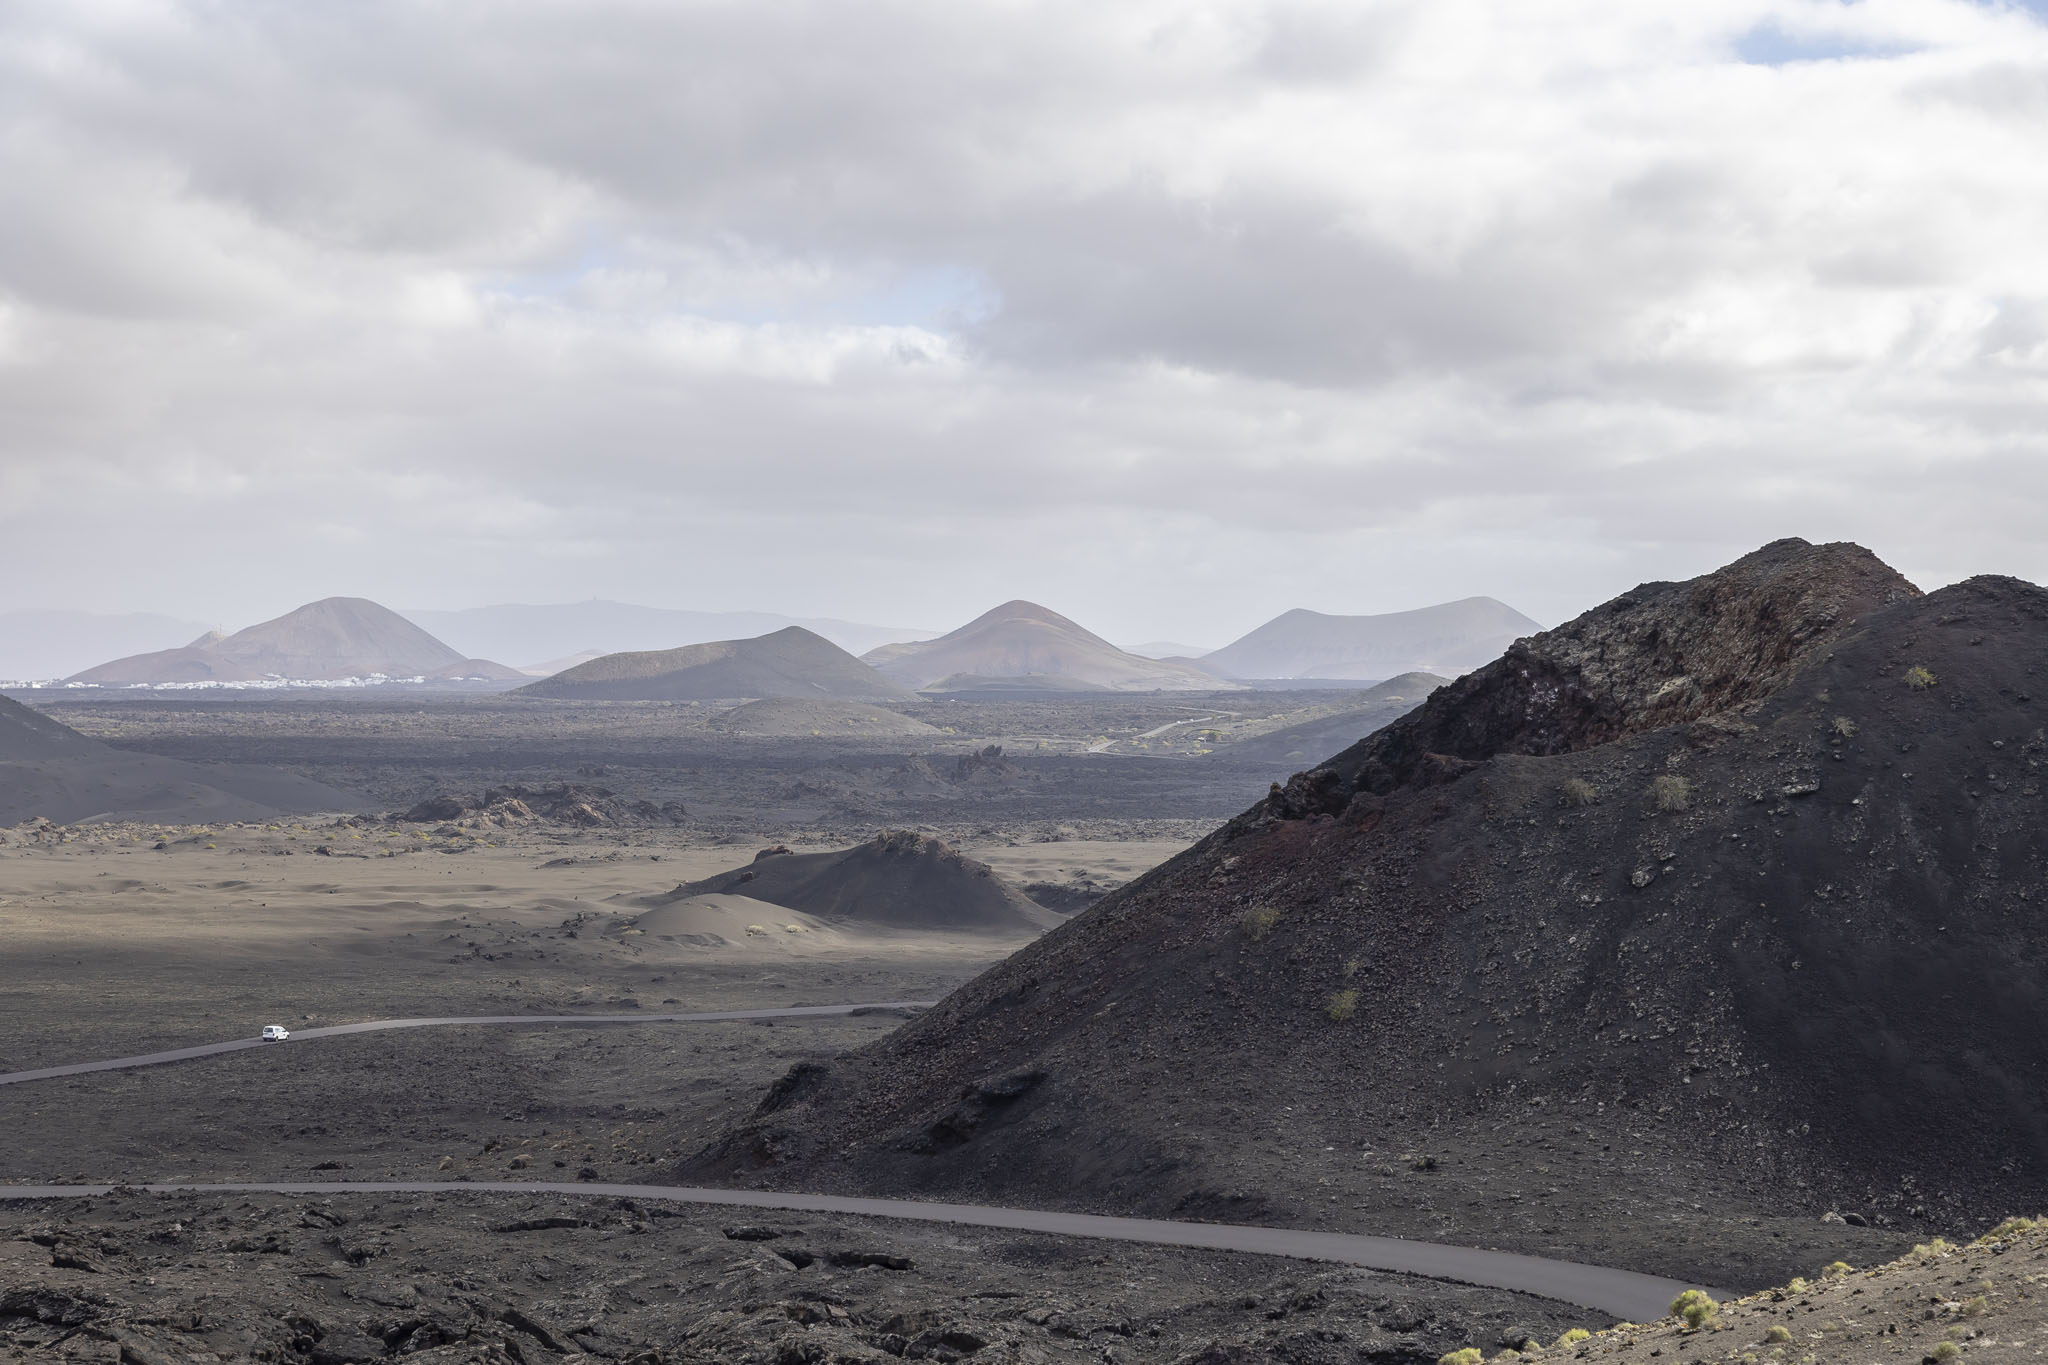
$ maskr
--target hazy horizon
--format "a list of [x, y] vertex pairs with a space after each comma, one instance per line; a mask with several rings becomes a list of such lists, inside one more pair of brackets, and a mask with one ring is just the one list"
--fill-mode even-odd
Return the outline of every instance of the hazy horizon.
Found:
[[147, 7], [14, 6], [0, 22], [0, 569], [19, 604], [252, 624], [335, 592], [418, 609], [587, 599], [948, 629], [1009, 597], [1041, 602], [1113, 640], [1227, 640], [1289, 608], [1372, 615], [1483, 594], [1554, 623], [1643, 580], [1692, 577], [1780, 536], [1859, 541], [1927, 589], [1982, 571], [2048, 579], [2048, 275], [2047, 22], [2040, 6], [1976, 0], [1742, 0], [1631, 11], [1582, 3], [1317, 3], [703, 6], [279, 7], [171, 2]]
[[[523, 668], [588, 651], [597, 653], [664, 649], [726, 638], [750, 638], [794, 625], [804, 626], [858, 656], [883, 643], [936, 639], [968, 623], [919, 626], [800, 616], [768, 611], [703, 612], [591, 598], [567, 603], [494, 603], [468, 608], [440, 609], [383, 605], [466, 655]], [[231, 634], [275, 620], [201, 622], [153, 613], [100, 613], [40, 607], [0, 609], [0, 680], [56, 680], [118, 658], [180, 647], [213, 630]], [[1251, 623], [1216, 644], [1158, 649], [1165, 641], [1111, 641], [1139, 657], [1209, 654], [1288, 613], [1278, 612], [1265, 620]], [[1422, 611], [1449, 603], [1429, 603], [1405, 611]]]

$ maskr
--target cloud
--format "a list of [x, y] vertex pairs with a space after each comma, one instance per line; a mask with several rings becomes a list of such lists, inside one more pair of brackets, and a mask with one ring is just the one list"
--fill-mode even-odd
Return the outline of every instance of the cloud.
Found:
[[950, 624], [1005, 596], [1040, 595], [1113, 635], [1219, 639], [1290, 606], [1384, 611], [1481, 591], [1554, 619], [1639, 577], [1694, 572], [1777, 534], [1857, 538], [1932, 581], [1992, 567], [2039, 578], [2048, 444], [2048, 166], [2037, 152], [2048, 87], [2048, 25], [2024, 7], [1953, 0], [1745, 0], [1618, 10], [1586, 0], [1176, 3], [520, 3], [303, 7], [165, 2], [122, 6], [15, 5], [0, 27], [0, 570], [50, 602], [253, 620], [325, 592], [359, 592], [414, 606], [589, 596]]

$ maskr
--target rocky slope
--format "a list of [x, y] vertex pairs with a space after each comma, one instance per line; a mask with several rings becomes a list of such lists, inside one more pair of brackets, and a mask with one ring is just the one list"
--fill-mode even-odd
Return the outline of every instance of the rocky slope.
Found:
[[694, 1175], [942, 1191], [1205, 1216], [1347, 1225], [1597, 1258], [1605, 1252], [1739, 1286], [1821, 1249], [1802, 1234], [1748, 1232], [1759, 1213], [1835, 1211], [1878, 1229], [1950, 1224], [2048, 1201], [2048, 931], [2035, 907], [2048, 895], [2047, 716], [2032, 692], [2048, 669], [2048, 591], [2007, 578], [1977, 578], [1924, 597], [1864, 550], [1783, 541], [1692, 583], [1644, 585], [1436, 693], [1419, 709], [1286, 785], [1195, 847], [1014, 956], [896, 1034], [779, 1097], [686, 1168]]
[[946, 692], [1177, 691], [1211, 692], [1235, 687], [1187, 664], [1145, 658], [1120, 649], [1072, 621], [1037, 604], [1019, 600], [1002, 604], [949, 634], [933, 640], [883, 646], [863, 656], [865, 661], [909, 688]]
[[758, 638], [716, 642], [660, 651], [615, 653], [592, 660], [518, 690], [522, 696], [599, 700], [693, 700], [788, 697], [860, 701], [907, 700], [909, 692], [824, 638], [794, 625]]

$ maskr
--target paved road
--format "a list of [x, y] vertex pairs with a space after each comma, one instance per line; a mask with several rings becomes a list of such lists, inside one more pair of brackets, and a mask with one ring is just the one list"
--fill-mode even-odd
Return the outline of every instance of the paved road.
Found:
[[935, 1001], [908, 1001], [687, 1013], [636, 1013], [617, 1015], [525, 1015], [389, 1019], [293, 1030], [289, 1042], [268, 1044], [259, 1038], [247, 1038], [128, 1057], [0, 1074], [0, 1085], [168, 1063], [255, 1048], [289, 1048], [309, 1040], [387, 1030], [462, 1025], [606, 1025], [666, 1022], [707, 1022], [848, 1015], [861, 1010], [929, 1008]]
[[[1361, 1235], [867, 1198], [669, 1186], [466, 1181], [460, 1182], [332, 1182], [150, 1185], [139, 1187], [160, 1192], [330, 1194], [340, 1192], [485, 1191], [599, 1196], [940, 1222], [1335, 1262], [1528, 1293], [1592, 1308], [1631, 1321], [1654, 1320], [1688, 1284], [1634, 1272], [1487, 1250]], [[248, 1038], [130, 1057], [0, 1074], [0, 1085], [166, 1063], [254, 1048], [291, 1048], [309, 1040], [386, 1030], [461, 1025], [606, 1025], [843, 1016], [862, 1010], [924, 1008], [933, 1002], [911, 1001], [666, 1014], [469, 1016], [378, 1020], [298, 1030], [283, 1044]], [[0, 1199], [73, 1198], [105, 1194], [110, 1185], [6, 1186], [0, 1186]]]
[[[1672, 1299], [1691, 1284], [1627, 1271], [1495, 1251], [1360, 1235], [868, 1198], [686, 1187], [597, 1183], [493, 1182], [335, 1182], [157, 1184], [135, 1187], [157, 1192], [328, 1194], [339, 1193], [491, 1192], [632, 1198], [637, 1200], [855, 1215], [1019, 1230], [1050, 1234], [1251, 1253], [1344, 1264], [1521, 1292], [1584, 1306], [1629, 1321], [1652, 1321], [1665, 1314]], [[79, 1198], [107, 1194], [111, 1185], [59, 1185], [55, 1186], [0, 1186], [0, 1199]]]

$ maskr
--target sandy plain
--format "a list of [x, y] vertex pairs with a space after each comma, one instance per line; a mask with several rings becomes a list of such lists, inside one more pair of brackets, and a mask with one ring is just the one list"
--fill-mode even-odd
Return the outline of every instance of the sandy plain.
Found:
[[[1071, 1239], [862, 1220], [617, 1207], [613, 1201], [461, 1194], [464, 1179], [658, 1181], [796, 1062], [828, 1058], [897, 1026], [901, 1010], [803, 1021], [428, 1029], [293, 1043], [162, 1066], [0, 1087], [0, 1183], [412, 1178], [450, 1183], [444, 1197], [122, 1197], [79, 1204], [0, 1203], [0, 1359], [370, 1359], [555, 1360], [1180, 1360], [1221, 1339], [1296, 1340], [1290, 1359], [1427, 1360], [1475, 1335], [1563, 1331], [1589, 1314], [1522, 1296], [1261, 1257], [1093, 1244]], [[604, 1013], [937, 998], [1025, 940], [845, 929], [829, 938], [775, 931], [710, 945], [630, 932], [638, 897], [747, 861], [754, 847], [671, 832], [490, 831], [485, 839], [338, 821], [235, 826], [10, 830], [0, 851], [0, 920], [10, 948], [0, 988], [0, 1072], [248, 1036], [267, 1022], [298, 1027], [421, 1014]], [[1125, 882], [1179, 849], [1176, 840], [1002, 841], [971, 850], [1015, 878]]]

